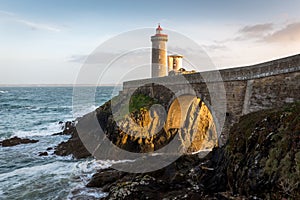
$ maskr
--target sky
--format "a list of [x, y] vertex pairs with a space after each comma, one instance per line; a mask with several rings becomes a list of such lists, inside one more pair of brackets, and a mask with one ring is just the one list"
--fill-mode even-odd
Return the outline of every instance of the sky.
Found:
[[[53, 1], [21, 0], [0, 0], [0, 84], [72, 84], [76, 82], [89, 55], [104, 43], [121, 34], [130, 31], [143, 28], [153, 28], [153, 34], [158, 23], [165, 29], [175, 31], [191, 39], [201, 46], [217, 69], [241, 66], [245, 66], [270, 60], [300, 53], [300, 0], [272, 0], [268, 1], [254, 0], [235, 0], [217, 1], [199, 0], [173, 1], [165, 0], [161, 1], [155, 0], [148, 1], [134, 0], [91, 0], [83, 1], [75, 0]], [[125, 72], [121, 70], [112, 70], [103, 78], [102, 84], [115, 84]], [[147, 44], [151, 47], [150, 35], [148, 36]], [[139, 78], [144, 78], [148, 75], [138, 75]], [[110, 51], [110, 46], [106, 42], [106, 48]], [[206, 71], [205, 65], [201, 70]], [[99, 69], [104, 67], [98, 64]]]

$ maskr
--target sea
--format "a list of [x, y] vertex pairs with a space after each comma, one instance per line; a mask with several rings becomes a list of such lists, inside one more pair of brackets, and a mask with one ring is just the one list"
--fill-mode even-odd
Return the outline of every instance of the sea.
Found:
[[[82, 105], [80, 112], [74, 113], [73, 106], [73, 87], [0, 87], [0, 140], [2, 140], [16, 136], [26, 138], [39, 140], [39, 142], [30, 144], [23, 144], [11, 147], [4, 147], [0, 146], [0, 199], [31, 199], [97, 199], [106, 195], [99, 189], [85, 187], [94, 172], [98, 169], [109, 167], [113, 161], [97, 161], [93, 158], [76, 160], [70, 156], [63, 157], [54, 155], [54, 149], [60, 142], [68, 140], [69, 136], [58, 135], [54, 136], [52, 134], [62, 131], [62, 124], [58, 122], [64, 122], [72, 120], [94, 110], [97, 107], [101, 105], [117, 94], [121, 88], [111, 87], [107, 87], [87, 88], [83, 88], [81, 92], [90, 91], [95, 91], [94, 103], [85, 105]], [[44, 152], [49, 148], [53, 149], [48, 150], [49, 156], [39, 156], [39, 152]]]

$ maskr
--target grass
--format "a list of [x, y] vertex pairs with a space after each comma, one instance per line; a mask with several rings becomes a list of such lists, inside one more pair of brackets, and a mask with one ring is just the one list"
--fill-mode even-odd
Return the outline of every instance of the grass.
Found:
[[131, 98], [129, 102], [129, 112], [132, 113], [136, 113], [141, 111], [142, 110], [149, 110], [152, 105], [158, 103], [158, 101], [150, 97], [143, 94], [134, 94]]

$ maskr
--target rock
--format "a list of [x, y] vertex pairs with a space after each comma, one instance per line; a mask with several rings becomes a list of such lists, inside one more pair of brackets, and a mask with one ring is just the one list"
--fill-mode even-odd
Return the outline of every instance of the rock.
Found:
[[4, 147], [8, 147], [15, 146], [20, 144], [24, 144], [35, 143], [39, 141], [37, 140], [25, 138], [13, 137], [13, 138], [2, 140], [4, 141], [0, 141], [0, 144]]
[[39, 152], [39, 154], [37, 155], [42, 156], [48, 156], [48, 152]]
[[[71, 135], [75, 130], [75, 125], [74, 121], [67, 121], [67, 123], [66, 121], [62, 127], [62, 129], [63, 131], [56, 133], [52, 134], [52, 136], [63, 135]], [[64, 123], [61, 120], [59, 123], [60, 125]]]
[[62, 156], [72, 155], [76, 158], [78, 159], [90, 157], [88, 156], [92, 156], [84, 146], [80, 139], [76, 130], [75, 128], [72, 133], [71, 137], [68, 141], [60, 143], [55, 149], [54, 153], [57, 155]]
[[[200, 187], [196, 187], [201, 183], [201, 177], [205, 172], [197, 174], [190, 171], [198, 166], [200, 163], [206, 160], [201, 159], [196, 155], [184, 155], [175, 162], [165, 168], [152, 172], [141, 174], [136, 174], [120, 172], [113, 169], [102, 170], [94, 174], [88, 186], [102, 187], [104, 191], [110, 193], [106, 199], [179, 199], [215, 199], [214, 196], [207, 195]], [[221, 190], [217, 188], [214, 193], [218, 194]], [[121, 165], [125, 163], [115, 164], [116, 165]], [[211, 172], [211, 177], [214, 175]], [[126, 164], [133, 164], [130, 162]], [[164, 160], [164, 157], [160, 158]], [[197, 176], [197, 178], [193, 177]]]
[[[113, 169], [98, 171], [86, 186], [93, 187], [101, 187], [110, 194], [105, 199], [240, 199], [300, 199], [300, 103], [295, 103], [278, 108], [251, 113], [241, 117], [239, 122], [231, 128], [226, 145], [221, 148], [215, 148], [205, 158], [201, 159], [196, 155], [184, 155], [175, 162], [164, 168], [153, 172], [138, 174], [124, 173], [118, 172]], [[152, 152], [166, 145], [179, 131], [175, 129], [163, 130], [154, 135], [144, 135], [148, 131], [133, 130], [132, 121], [146, 128], [147, 112], [137, 110], [134, 114], [126, 116], [116, 123], [112, 114], [110, 100], [95, 111], [99, 124], [109, 140], [120, 148], [132, 152]], [[75, 158], [83, 158], [91, 155], [83, 145], [74, 127], [69, 141], [60, 144], [55, 150], [56, 155], [68, 155], [73, 154]], [[210, 147], [214, 144], [203, 145], [202, 140], [205, 135], [200, 135], [199, 142], [195, 143], [193, 148], [197, 150], [199, 146]], [[119, 104], [113, 106], [117, 107], [126, 101], [121, 99]], [[93, 130], [89, 130], [84, 134], [94, 134]], [[132, 135], [125, 134], [130, 128]], [[203, 120], [210, 121], [212, 117], [207, 117]], [[81, 119], [90, 120], [86, 115]], [[204, 126], [200, 129], [207, 130], [208, 126]], [[143, 162], [136, 158], [135, 162]], [[212, 135], [211, 140], [217, 139]], [[191, 116], [194, 120], [197, 115]], [[134, 163], [125, 163], [130, 166]]]
[[300, 199], [300, 133], [300, 102], [294, 104], [290, 104], [280, 108], [268, 110], [252, 113], [242, 117], [239, 122], [233, 126], [230, 132], [228, 144], [226, 146], [226, 151], [228, 162], [227, 171], [228, 181], [228, 185], [232, 193], [236, 193], [247, 196], [254, 196], [261, 199]]
[[75, 122], [73, 121], [66, 121], [63, 127], [63, 131], [52, 135], [71, 135], [71, 137], [68, 141], [62, 142], [56, 147], [55, 148], [54, 154], [61, 156], [73, 155], [73, 156], [78, 159], [90, 157], [91, 155], [84, 146], [79, 137], [75, 126]]
[[53, 149], [52, 147], [49, 147], [45, 150], [48, 151], [49, 151]]
[[73, 122], [69, 121], [67, 121], [64, 126], [63, 129], [62, 134], [65, 135], [69, 135], [73, 133], [75, 129], [75, 125], [73, 120]]
[[126, 173], [122, 172], [112, 169], [108, 168], [110, 169], [101, 170], [97, 173], [92, 176], [92, 178], [87, 185], [87, 187], [101, 187], [107, 184], [110, 184], [118, 180], [123, 177]]
[[52, 136], [63, 135], [63, 132], [60, 132], [52, 134]]
[[[104, 191], [108, 192], [108, 196], [104, 199], [131, 199], [222, 199], [300, 199], [300, 119], [299, 115], [300, 111], [300, 103], [296, 103], [281, 108], [249, 114], [241, 118], [240, 122], [234, 125], [230, 131], [229, 139], [226, 145], [220, 148], [215, 148], [205, 157], [201, 159], [196, 155], [183, 155], [177, 161], [162, 169], [153, 172], [138, 174], [124, 173], [120, 176], [116, 170], [110, 169], [106, 171], [104, 170], [95, 174], [91, 181], [91, 185], [98, 187], [102, 187]], [[130, 161], [127, 165], [134, 164]]]

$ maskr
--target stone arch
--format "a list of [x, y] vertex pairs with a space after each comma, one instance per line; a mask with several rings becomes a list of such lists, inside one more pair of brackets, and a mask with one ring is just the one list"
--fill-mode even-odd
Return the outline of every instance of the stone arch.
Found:
[[186, 116], [188, 111], [188, 109], [193, 100], [194, 100], [195, 96], [189, 94], [187, 95], [182, 95], [178, 97], [173, 100], [169, 107], [166, 121], [165, 125], [165, 129], [167, 130], [171, 128], [175, 128], [178, 129], [182, 127], [183, 125], [183, 120]]
[[182, 144], [182, 147], [185, 152], [190, 153], [196, 152], [201, 150], [210, 149], [218, 145], [218, 136], [214, 119], [213, 115], [209, 108], [202, 99], [193, 94], [186, 93], [175, 97], [169, 105], [165, 127], [166, 132], [176, 129]]

